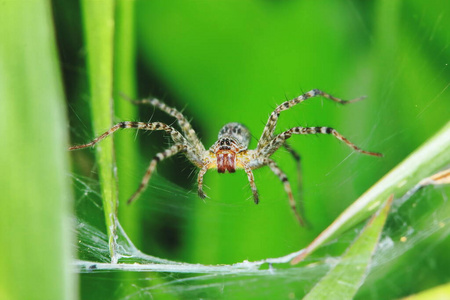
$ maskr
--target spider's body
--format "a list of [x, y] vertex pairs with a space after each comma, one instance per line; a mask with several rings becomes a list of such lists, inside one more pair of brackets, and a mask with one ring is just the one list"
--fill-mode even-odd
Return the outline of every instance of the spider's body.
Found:
[[208, 150], [213, 153], [216, 159], [216, 163], [215, 167], [217, 168], [219, 173], [224, 173], [227, 171], [231, 173], [235, 172], [236, 168], [243, 169], [247, 159], [247, 150], [250, 140], [250, 132], [246, 127], [238, 123], [227, 123], [219, 132], [218, 141]]
[[240, 123], [228, 123], [219, 131], [218, 140], [206, 151], [187, 119], [177, 110], [167, 106], [162, 102], [156, 99], [137, 101], [133, 101], [137, 104], [151, 104], [176, 118], [181, 129], [181, 133], [171, 126], [158, 122], [147, 123], [143, 122], [121, 122], [115, 125], [109, 130], [89, 143], [82, 145], [70, 147], [69, 150], [75, 150], [92, 146], [121, 128], [130, 128], [154, 131], [164, 131], [169, 134], [174, 142], [173, 146], [155, 155], [148, 168], [138, 189], [127, 202], [129, 203], [136, 199], [147, 185], [150, 178], [156, 167], [157, 163], [164, 159], [179, 153], [184, 153], [189, 160], [200, 169], [198, 176], [198, 195], [202, 198], [207, 197], [203, 190], [203, 175], [210, 169], [217, 169], [219, 173], [233, 173], [238, 169], [244, 169], [248, 178], [255, 203], [260, 202], [252, 170], [265, 166], [270, 168], [283, 184], [289, 200], [290, 205], [298, 220], [303, 225], [303, 221], [297, 209], [288, 178], [270, 157], [276, 151], [283, 145], [293, 156], [299, 164], [300, 156], [286, 144], [286, 140], [294, 134], [331, 134], [358, 152], [374, 156], [381, 156], [381, 154], [363, 150], [352, 143], [334, 129], [329, 127], [295, 127], [276, 135], [274, 133], [280, 113], [312, 97], [321, 96], [342, 104], [358, 101], [363, 98], [348, 101], [342, 100], [316, 89], [281, 104], [271, 114], [256, 148], [252, 150], [248, 149], [251, 135], [248, 129]]

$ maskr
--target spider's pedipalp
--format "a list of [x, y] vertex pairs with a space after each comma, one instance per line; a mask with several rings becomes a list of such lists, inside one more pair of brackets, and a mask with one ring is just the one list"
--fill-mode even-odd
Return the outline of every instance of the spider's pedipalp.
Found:
[[291, 100], [285, 101], [274, 110], [270, 116], [265, 127], [260, 139], [258, 143], [257, 149], [259, 150], [266, 146], [268, 142], [269, 143], [273, 136], [274, 131], [276, 127], [279, 116], [281, 112], [290, 108], [310, 98], [318, 96], [322, 96], [328, 99], [332, 100], [341, 104], [346, 104], [355, 102], [363, 99], [366, 97], [362, 97], [351, 100], [344, 100], [335, 97], [318, 89], [315, 89], [310, 91]]
[[128, 199], [127, 204], [129, 204], [136, 200], [142, 192], [147, 186], [150, 179], [155, 169], [157, 164], [161, 161], [178, 153], [182, 151], [186, 151], [187, 150], [187, 146], [178, 144], [176, 144], [162, 152], [156, 154], [154, 158], [152, 159], [148, 168], [139, 186], [139, 187], [133, 195]]
[[345, 143], [355, 151], [368, 155], [380, 157], [383, 156], [381, 153], [372, 152], [364, 150], [358, 147], [334, 129], [330, 127], [294, 127], [276, 136], [260, 151], [261, 155], [265, 157], [269, 157], [285, 143], [286, 139], [290, 138], [294, 134], [304, 135], [309, 134], [331, 134], [337, 138]]

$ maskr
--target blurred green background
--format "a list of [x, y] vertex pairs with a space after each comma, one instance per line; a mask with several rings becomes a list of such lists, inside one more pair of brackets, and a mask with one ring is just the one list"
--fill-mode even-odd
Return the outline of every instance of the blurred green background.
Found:
[[[147, 190], [135, 204], [126, 207], [125, 202], [138, 186], [151, 158], [171, 143], [162, 133], [121, 132], [114, 135], [120, 222], [134, 243], [145, 253], [177, 261], [207, 264], [224, 264], [282, 256], [305, 247], [362, 193], [448, 122], [450, 114], [450, 71], [448, 65], [450, 58], [450, 3], [443, 1], [288, 1], [117, 1], [97, 0], [95, 4], [114, 16], [113, 83], [114, 106], [102, 112], [113, 117], [114, 122], [129, 120], [175, 122], [172, 118], [151, 107], [134, 107], [118, 95], [122, 92], [137, 99], [153, 96], [178, 109], [190, 120], [207, 149], [215, 142], [219, 129], [228, 122], [241, 122], [249, 128], [253, 136], [250, 148], [255, 147], [269, 115], [278, 104], [315, 88], [347, 100], [367, 94], [368, 99], [344, 107], [322, 98], [311, 99], [281, 114], [276, 132], [297, 126], [331, 126], [363, 149], [384, 153], [383, 159], [354, 153], [344, 144], [329, 136], [295, 136], [288, 142], [302, 157], [302, 196], [299, 200], [296, 167], [289, 153], [281, 148], [273, 157], [288, 176], [311, 228], [299, 228], [290, 209], [282, 184], [267, 167], [254, 172], [260, 195], [260, 205], [254, 205], [245, 173], [219, 174], [212, 169], [205, 176], [207, 198], [204, 202], [196, 196], [196, 168], [180, 155], [161, 163]], [[82, 8], [87, 2], [55, 0], [50, 2], [59, 59], [67, 105], [68, 125], [71, 144], [82, 144], [93, 139], [91, 108], [94, 102], [89, 88], [88, 49], [85, 40], [89, 28]], [[423, 249], [419, 245], [412, 254], [391, 264], [385, 274], [391, 274], [393, 282], [384, 279], [363, 287], [360, 298], [384, 299], [404, 296], [449, 281], [449, 237], [445, 236], [431, 242], [435, 247], [410, 266], [408, 261]], [[139, 280], [148, 279], [148, 285], [176, 279], [179, 275], [158, 276], [149, 274], [125, 277], [121, 274], [82, 274], [80, 292], [82, 299], [121, 299]], [[73, 177], [90, 184], [89, 190], [98, 188], [97, 165], [92, 149], [72, 153]], [[269, 294], [278, 299], [288, 297], [281, 277], [274, 280], [263, 278], [264, 289], [247, 292], [246, 285], [239, 289], [239, 277], [234, 291], [221, 297], [261, 298]], [[86, 200], [85, 189], [74, 187], [75, 213], [105, 231], [103, 214], [86, 210], [93, 204]], [[294, 286], [294, 299], [302, 296], [315, 282], [307, 281]], [[344, 246], [338, 243], [320, 255], [327, 257], [340, 254]], [[159, 297], [184, 299], [183, 292], [169, 291]], [[448, 197], [448, 189], [436, 192], [437, 197]], [[215, 298], [221, 295], [204, 293], [197, 297]], [[77, 253], [82, 258], [89, 258], [89, 254]], [[408, 272], [414, 272], [415, 276], [404, 276]]]

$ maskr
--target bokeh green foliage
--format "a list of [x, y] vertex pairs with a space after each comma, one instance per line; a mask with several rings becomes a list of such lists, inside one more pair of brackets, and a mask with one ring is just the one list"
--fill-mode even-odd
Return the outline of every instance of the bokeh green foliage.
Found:
[[[118, 170], [120, 219], [136, 244], [147, 253], [170, 259], [207, 264], [229, 263], [280, 256], [304, 247], [362, 193], [446, 123], [450, 112], [448, 81], [449, 41], [448, 30], [450, 21], [444, 17], [450, 6], [444, 2], [398, 1], [383, 0], [368, 3], [363, 1], [252, 1], [229, 1], [220, 3], [201, 1], [135, 1], [134, 12], [125, 24], [134, 26], [125, 42], [136, 46], [138, 55], [136, 62], [137, 75], [130, 70], [123, 72], [114, 71], [114, 83], [126, 82], [114, 87], [116, 120], [160, 120], [170, 124], [174, 120], [148, 107], [139, 107], [139, 117], [132, 109], [120, 107], [124, 100], [117, 96], [118, 90], [139, 97], [153, 95], [185, 112], [207, 148], [213, 143], [221, 126], [230, 121], [243, 122], [255, 136], [250, 147], [255, 147], [269, 113], [286, 98], [292, 98], [315, 87], [345, 99], [368, 95], [365, 101], [343, 107], [322, 99], [312, 99], [281, 114], [278, 131], [297, 126], [332, 126], [362, 148], [383, 153], [385, 157], [380, 159], [357, 154], [331, 137], [295, 136], [289, 142], [302, 156], [304, 213], [311, 225], [310, 229], [299, 228], [290, 210], [281, 183], [267, 168], [255, 171], [256, 182], [261, 195], [261, 204], [254, 206], [244, 172], [222, 175], [210, 170], [205, 177], [209, 198], [205, 202], [195, 197], [196, 169], [182, 158], [175, 158], [159, 164], [158, 174], [186, 189], [183, 195], [163, 198], [153, 184], [130, 209], [123, 204], [137, 186], [152, 156], [168, 146], [167, 140], [156, 134], [117, 133], [116, 155]], [[82, 61], [89, 53], [79, 52], [85, 47], [76, 28], [57, 15], [66, 16], [69, 9], [55, 3], [59, 34], [69, 101], [73, 143], [82, 143], [91, 139], [88, 103], [93, 101], [83, 83], [87, 74]], [[433, 253], [433, 261], [440, 261], [440, 266], [420, 269], [420, 278], [429, 277], [424, 286], [431, 286], [447, 280], [446, 268], [450, 263], [443, 249], [448, 249], [449, 242], [447, 237]], [[423, 288], [415, 278], [397, 276], [397, 288], [385, 291], [390, 295], [400, 296]], [[282, 150], [273, 156], [297, 190], [295, 163], [287, 152]], [[75, 168], [83, 174], [92, 174], [92, 157], [86, 152], [74, 154]], [[136, 54], [120, 44], [115, 46], [114, 59], [127, 61]], [[171, 210], [155, 210], [162, 201], [170, 201]], [[342, 251], [337, 244], [325, 255], [337, 255]], [[66, 32], [79, 37], [77, 45], [64, 36]], [[389, 287], [388, 283], [378, 282], [371, 290]], [[401, 261], [392, 270], [401, 270], [407, 262]], [[117, 21], [118, 33], [123, 24]], [[86, 284], [84, 296], [90, 293]]]
[[0, 7], [0, 197], [0, 299], [76, 299], [78, 294], [76, 275], [69, 269], [73, 257], [72, 204], [72, 192], [70, 188], [67, 122], [63, 89], [59, 64], [50, 1], [1, 1]]
[[[221, 126], [230, 121], [243, 122], [255, 136], [250, 147], [255, 146], [268, 116], [276, 104], [310, 89], [317, 87], [344, 98], [352, 98], [365, 94], [368, 90], [357, 80], [359, 59], [348, 52], [348, 42], [357, 54], [363, 46], [364, 35], [356, 37], [348, 8], [335, 3], [319, 4], [291, 2], [280, 4], [270, 2], [209, 5], [189, 4], [180, 10], [177, 1], [170, 6], [141, 3], [137, 12], [152, 11], [152, 18], [139, 17], [140, 42], [148, 55], [143, 56], [144, 61], [151, 60], [152, 67], [174, 87], [172, 93], [186, 104], [185, 113], [192, 116], [202, 132], [202, 139], [207, 147], [213, 143]], [[292, 217], [282, 186], [268, 169], [254, 171], [262, 199], [259, 207], [252, 207], [245, 174], [241, 172], [231, 177], [211, 172], [206, 175], [206, 184], [212, 188], [208, 192], [212, 201], [231, 205], [205, 205], [200, 201], [196, 202], [195, 216], [191, 221], [196, 238], [187, 238], [186, 243], [194, 256], [192, 260], [206, 263], [228, 262], [245, 259], [258, 259], [271, 255], [280, 255], [306, 244], [316, 233], [300, 230]], [[345, 207], [346, 203], [326, 204], [329, 194], [319, 192], [322, 182], [336, 183], [332, 198], [345, 199], [350, 203], [376, 179], [363, 178], [358, 190], [351, 186], [337, 188], [343, 178], [348, 177], [349, 171], [343, 166], [340, 173], [327, 174], [350, 150], [328, 137], [293, 137], [290, 142], [301, 153], [303, 160], [305, 213], [317, 232]], [[316, 99], [282, 114], [279, 124], [279, 130], [299, 125], [325, 125], [334, 126], [344, 133], [356, 123], [361, 130], [371, 128], [370, 123], [377, 123], [370, 116], [361, 121], [352, 117], [359, 110], [374, 107], [376, 99], [371, 95], [371, 100], [346, 107]], [[274, 157], [295, 185], [295, 166], [291, 157], [283, 150]], [[366, 148], [373, 146], [373, 137], [359, 140]], [[358, 156], [357, 160], [375, 165], [376, 159]], [[229, 247], [230, 240], [246, 242]], [[203, 123], [210, 130], [203, 133]], [[339, 126], [339, 120], [346, 125]]]
[[[261, 205], [252, 208], [244, 173], [228, 176], [210, 172], [206, 177], [211, 202], [226, 202], [234, 205], [206, 205], [200, 201], [195, 202], [195, 215], [191, 221], [194, 236], [185, 239], [194, 257], [188, 261], [210, 263], [231, 262], [241, 259], [256, 259], [271, 255], [280, 255], [305, 244], [375, 181], [442, 126], [448, 118], [449, 104], [445, 100], [448, 70], [444, 63], [449, 54], [443, 50], [434, 54], [435, 48], [445, 49], [435, 38], [436, 47], [412, 46], [432, 36], [446, 35], [444, 20], [431, 18], [432, 5], [427, 4], [427, 11], [420, 11], [420, 2], [379, 1], [369, 5], [356, 2], [325, 2], [319, 3], [287, 1], [280, 3], [265, 1], [248, 3], [238, 2], [205, 5], [201, 2], [188, 3], [175, 1], [170, 4], [137, 2], [138, 41], [142, 48], [142, 61], [148, 64], [178, 102], [188, 116], [192, 116], [206, 146], [213, 144], [220, 126], [231, 121], [243, 122], [256, 137], [250, 146], [255, 146], [267, 117], [276, 104], [312, 88], [320, 88], [344, 99], [368, 94], [367, 100], [344, 107], [317, 98], [283, 113], [280, 118], [279, 130], [299, 125], [331, 125], [365, 149], [383, 152], [386, 158], [380, 159], [354, 154], [346, 147], [329, 137], [294, 137], [289, 142], [302, 154], [305, 212], [314, 229], [310, 232], [298, 230], [289, 210], [281, 185], [268, 170], [254, 171], [261, 194]], [[274, 157], [295, 183], [295, 166], [288, 154], [281, 151]]]

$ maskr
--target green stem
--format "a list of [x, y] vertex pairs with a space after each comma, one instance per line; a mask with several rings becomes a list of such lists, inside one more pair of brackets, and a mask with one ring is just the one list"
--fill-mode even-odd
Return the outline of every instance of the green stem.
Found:
[[[90, 84], [91, 100], [91, 115], [93, 122], [94, 135], [98, 136], [112, 126], [112, 101], [113, 64], [114, 10], [114, 1], [110, 0], [100, 1], [83, 0], [82, 6], [87, 54], [87, 66]], [[96, 160], [98, 164], [101, 189], [106, 226], [109, 239], [109, 247], [112, 263], [117, 261], [115, 248], [117, 201], [117, 190], [114, 170], [115, 166], [114, 162], [113, 139], [109, 138], [96, 147]]]
[[[124, 99], [121, 93], [133, 98], [135, 97], [136, 82], [135, 69], [136, 52], [134, 30], [134, 8], [135, 2], [128, 0], [117, 0], [116, 15], [115, 55], [114, 66], [114, 83], [115, 115], [121, 121], [133, 120], [137, 119], [137, 106]], [[142, 163], [140, 165], [138, 149], [136, 142], [136, 132], [125, 132], [115, 137], [115, 148], [118, 159], [117, 162], [118, 182], [119, 198], [120, 202], [125, 204], [128, 199], [135, 191], [139, 185], [140, 176], [136, 174], [142, 174]], [[141, 242], [141, 229], [140, 231], [141, 210], [138, 202], [131, 205], [119, 205], [119, 213], [121, 224], [126, 230], [127, 234], [133, 241], [138, 248], [140, 248]]]

